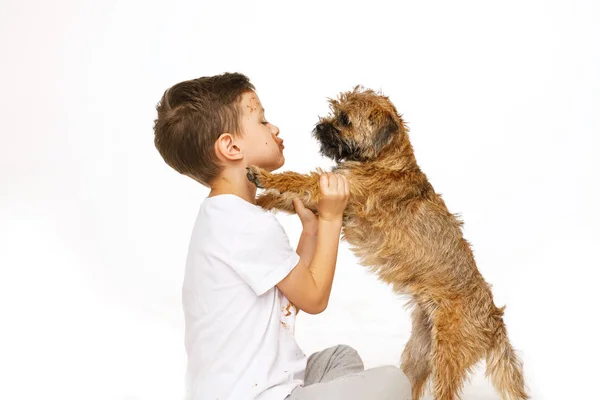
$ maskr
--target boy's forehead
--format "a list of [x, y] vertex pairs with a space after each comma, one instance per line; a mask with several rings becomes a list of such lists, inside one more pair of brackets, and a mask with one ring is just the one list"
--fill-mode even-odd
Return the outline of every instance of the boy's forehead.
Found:
[[255, 92], [247, 92], [242, 95], [241, 104], [245, 112], [249, 113], [260, 112], [263, 108], [259, 98], [258, 97]]

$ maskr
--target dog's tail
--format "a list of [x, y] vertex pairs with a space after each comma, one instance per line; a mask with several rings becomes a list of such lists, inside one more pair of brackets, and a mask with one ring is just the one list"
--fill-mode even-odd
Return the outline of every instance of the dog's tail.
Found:
[[522, 361], [519, 359], [509, 341], [505, 325], [502, 318], [504, 307], [498, 310], [498, 312], [494, 321], [496, 328], [492, 346], [488, 352], [486, 357], [487, 365], [486, 376], [490, 377], [493, 385], [497, 391], [501, 394], [503, 400], [525, 400], [530, 398], [526, 392], [523, 371]]

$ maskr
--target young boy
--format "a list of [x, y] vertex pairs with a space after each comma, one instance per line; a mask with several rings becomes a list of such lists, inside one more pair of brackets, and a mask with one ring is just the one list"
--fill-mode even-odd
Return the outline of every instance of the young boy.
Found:
[[182, 291], [185, 324], [185, 346], [188, 357], [186, 377], [186, 398], [196, 400], [220, 399], [225, 400], [393, 399], [409, 398], [410, 387], [405, 376], [395, 367], [381, 367], [365, 371], [361, 359], [355, 351], [347, 346], [337, 346], [306, 357], [294, 339], [295, 318], [299, 309], [311, 314], [321, 313], [327, 307], [334, 274], [343, 212], [349, 197], [348, 183], [344, 176], [328, 173], [321, 176], [318, 218], [296, 198], [294, 206], [304, 228], [296, 250], [291, 248], [287, 235], [275, 216], [255, 205], [256, 187], [246, 178], [246, 167], [253, 164], [273, 172], [284, 164], [283, 141], [279, 136], [279, 129], [265, 119], [265, 113], [254, 87], [244, 75], [227, 73], [178, 83], [166, 91], [157, 107], [158, 115], [154, 127], [156, 147], [167, 164], [209, 188], [210, 194], [201, 205], [191, 237]]

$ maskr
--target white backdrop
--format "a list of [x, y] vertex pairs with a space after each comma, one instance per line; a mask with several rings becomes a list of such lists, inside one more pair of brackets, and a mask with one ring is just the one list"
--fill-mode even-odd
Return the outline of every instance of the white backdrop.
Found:
[[[598, 399], [598, 325], [599, 214], [600, 54], [599, 4], [593, 1], [417, 2], [290, 2], [118, 1], [1, 1], [0, 6], [1, 94], [0, 197], [0, 393], [1, 399], [181, 399], [185, 362], [180, 291], [189, 236], [198, 207], [208, 190], [168, 168], [154, 148], [152, 127], [156, 104], [165, 89], [178, 81], [228, 71], [245, 72], [256, 86], [270, 121], [279, 126], [286, 143], [286, 169], [300, 171], [331, 165], [318, 155], [316, 142], [309, 135], [318, 117], [327, 111], [326, 99], [359, 83], [389, 95], [408, 122], [418, 161], [452, 212], [463, 214], [465, 235], [472, 243], [481, 272], [492, 285], [497, 305], [507, 304], [506, 320], [512, 342], [524, 359], [528, 383], [534, 399]], [[357, 347], [368, 367], [397, 362], [410, 332], [409, 316], [389, 288], [367, 274], [343, 245], [329, 309], [319, 316], [300, 315], [296, 336], [307, 354], [339, 342]], [[498, 399], [479, 369], [465, 389], [465, 400]], [[300, 225], [295, 217], [279, 216], [293, 242], [300, 236]]]

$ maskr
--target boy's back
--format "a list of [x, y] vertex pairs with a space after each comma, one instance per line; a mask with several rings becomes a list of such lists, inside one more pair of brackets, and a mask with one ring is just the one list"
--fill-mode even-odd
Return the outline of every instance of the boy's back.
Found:
[[294, 337], [296, 311], [276, 286], [298, 263], [299, 257], [291, 246], [282, 227], [273, 215], [234, 195], [226, 194], [207, 198], [201, 206], [191, 237], [183, 286], [183, 305], [186, 324], [185, 345], [188, 356], [186, 382], [188, 398], [201, 399], [240, 399], [249, 397], [259, 399], [282, 399], [303, 382], [306, 357], [297, 344]]

